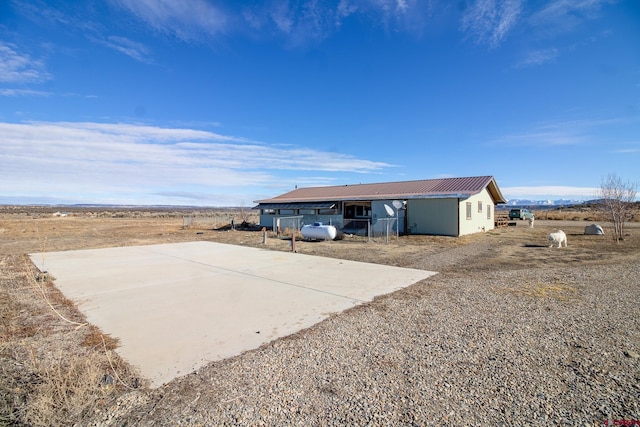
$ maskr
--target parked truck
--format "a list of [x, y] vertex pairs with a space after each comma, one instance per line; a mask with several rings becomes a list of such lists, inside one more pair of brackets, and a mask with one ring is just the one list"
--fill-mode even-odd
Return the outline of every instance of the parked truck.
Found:
[[534, 218], [534, 214], [528, 209], [523, 208], [520, 208], [516, 209], [511, 209], [509, 213], [509, 218], [512, 219], [528, 220]]

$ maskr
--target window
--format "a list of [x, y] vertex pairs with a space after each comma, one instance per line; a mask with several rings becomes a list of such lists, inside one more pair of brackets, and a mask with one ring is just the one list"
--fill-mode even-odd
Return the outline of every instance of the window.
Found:
[[317, 211], [319, 215], [336, 215], [340, 213], [338, 209], [321, 209]]
[[295, 213], [296, 213], [294, 209], [280, 209], [279, 212], [280, 215], [295, 215]]
[[483, 205], [482, 206], [482, 201], [478, 201], [478, 213], [482, 213]]
[[487, 205], [487, 219], [491, 219], [491, 206], [489, 205]]
[[356, 218], [366, 218], [370, 217], [371, 213], [371, 210], [369, 206], [356, 206], [355, 215]]
[[274, 215], [276, 213], [275, 209], [262, 209], [262, 214], [265, 215]]
[[317, 212], [313, 209], [299, 209], [298, 215], [315, 215], [316, 213]]
[[344, 218], [352, 219], [361, 218], [371, 218], [371, 207], [370, 203], [365, 202], [361, 202], [358, 204], [351, 204], [345, 205], [344, 210]]
[[472, 219], [472, 204], [471, 202], [467, 202], [466, 205], [466, 219]]

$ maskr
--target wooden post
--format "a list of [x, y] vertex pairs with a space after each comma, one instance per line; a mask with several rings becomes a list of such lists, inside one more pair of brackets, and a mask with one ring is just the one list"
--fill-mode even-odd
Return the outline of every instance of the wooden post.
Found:
[[263, 236], [262, 243], [265, 244], [267, 243], [267, 232], [266, 227], [263, 227], [262, 230]]
[[291, 248], [292, 252], [296, 253], [296, 247], [295, 234], [292, 234], [291, 243]]

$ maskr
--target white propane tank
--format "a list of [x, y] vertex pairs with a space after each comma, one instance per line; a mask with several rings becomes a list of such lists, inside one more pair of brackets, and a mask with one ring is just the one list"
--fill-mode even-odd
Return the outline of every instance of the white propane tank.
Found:
[[331, 225], [324, 225], [320, 222], [317, 222], [311, 225], [305, 225], [301, 228], [301, 232], [302, 236], [306, 239], [331, 240], [335, 239], [337, 235], [337, 231], [335, 226]]

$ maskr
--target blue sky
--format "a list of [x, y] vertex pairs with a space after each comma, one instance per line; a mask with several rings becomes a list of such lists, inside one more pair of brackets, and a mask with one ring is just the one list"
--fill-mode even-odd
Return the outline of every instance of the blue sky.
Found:
[[246, 1], [224, 0], [124, 0], [78, 1], [3, 0], [0, 11], [0, 203], [96, 203], [251, 206], [255, 200], [272, 197], [298, 187], [485, 175], [493, 175], [506, 198], [591, 199], [608, 173], [637, 184], [640, 180], [640, 5], [639, 1], [579, 0], [526, 1], [522, 0], [334, 0]]

